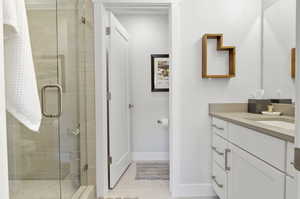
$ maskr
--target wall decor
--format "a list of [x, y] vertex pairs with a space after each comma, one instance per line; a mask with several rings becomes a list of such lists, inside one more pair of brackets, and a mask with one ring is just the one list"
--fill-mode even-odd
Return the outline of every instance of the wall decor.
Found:
[[292, 48], [291, 51], [291, 77], [294, 78], [296, 77], [296, 48]]
[[151, 80], [152, 92], [168, 92], [169, 90], [169, 75], [170, 71], [169, 60], [169, 55], [167, 54], [152, 54], [151, 57]]
[[[231, 78], [235, 77], [236, 73], [236, 50], [235, 46], [223, 46], [223, 34], [204, 34], [202, 38], [202, 78]], [[228, 51], [229, 53], [229, 73], [227, 74], [222, 75], [218, 74], [208, 74], [208, 39], [217, 39], [217, 45], [216, 50], [219, 51]]]

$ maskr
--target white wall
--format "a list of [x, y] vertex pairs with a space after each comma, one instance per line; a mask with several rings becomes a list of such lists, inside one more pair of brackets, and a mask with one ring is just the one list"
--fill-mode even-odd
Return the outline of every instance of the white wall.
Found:
[[267, 98], [295, 98], [295, 84], [294, 80], [291, 76], [291, 49], [296, 47], [296, 0], [276, 0], [264, 10], [263, 47], [263, 87], [265, 90], [265, 94]]
[[[176, 99], [176, 103], [175, 107], [179, 112], [174, 128], [180, 131], [179, 143], [180, 152], [179, 165], [180, 171], [179, 184], [174, 190], [184, 191], [196, 194], [209, 194], [203, 192], [210, 187], [210, 140], [211, 135], [210, 126], [210, 120], [208, 114], [208, 103], [221, 102], [246, 102], [252, 92], [260, 87], [260, 28], [261, 0], [225, 0], [185, 0], [180, 2], [181, 14], [180, 26], [181, 34], [181, 53], [179, 66], [176, 70], [176, 77], [173, 81], [177, 86], [174, 90], [176, 94], [181, 99]], [[225, 45], [233, 45], [237, 47], [237, 74], [235, 78], [230, 79], [201, 79], [201, 36], [206, 33], [224, 33], [224, 39]]]
[[[172, 148], [172, 161], [171, 176], [173, 176], [171, 186], [174, 196], [196, 196], [213, 194], [210, 182], [210, 120], [208, 114], [208, 103], [217, 102], [246, 102], [248, 98], [256, 89], [260, 88], [260, 24], [261, 4], [260, 0], [225, 0], [182, 0], [178, 5], [174, 5], [171, 13], [175, 20], [172, 30], [178, 30], [179, 33], [173, 32], [172, 48], [174, 46], [173, 60], [176, 60], [175, 66], [172, 70], [172, 85], [171, 100], [172, 134], [170, 139], [173, 144], [170, 148]], [[225, 33], [225, 44], [230, 45], [235, 45], [237, 48], [237, 77], [230, 80], [205, 80], [201, 78], [201, 38], [204, 33]], [[104, 38], [101, 34], [101, 18], [96, 24], [96, 44]], [[101, 131], [105, 132], [105, 127], [97, 126], [97, 140], [101, 143], [105, 143], [105, 133], [101, 139]], [[122, 0], [126, 2], [169, 2], [173, 0]], [[105, 99], [105, 93], [100, 85], [97, 89], [98, 100]], [[105, 159], [105, 155], [101, 158], [102, 150], [98, 149], [97, 161], [100, 169], [102, 159]], [[97, 172], [98, 180], [102, 185], [101, 180], [105, 178], [102, 170]], [[101, 115], [101, 107], [97, 105], [97, 110], [99, 121], [105, 121]], [[105, 74], [105, 67], [102, 71], [96, 71], [99, 76], [103, 78], [102, 82], [105, 86], [105, 79], [102, 74]], [[105, 51], [96, 45], [96, 53], [102, 51], [102, 57], [105, 57]], [[100, 60], [100, 56], [96, 56], [96, 63], [106, 65]], [[102, 193], [101, 186], [98, 186], [98, 196]], [[110, 0], [110, 2], [119, 2], [119, 0]], [[97, 38], [97, 30], [100, 34]], [[101, 11], [100, 5], [97, 9]], [[100, 16], [96, 14], [96, 19]]]
[[167, 154], [169, 146], [168, 138], [169, 140], [168, 130], [166, 127], [162, 127], [157, 124], [157, 120], [164, 118], [168, 118], [169, 105], [168, 101], [169, 101], [168, 93], [159, 93], [151, 92], [151, 54], [169, 54], [169, 30], [168, 15], [158, 14], [122, 14], [117, 16], [122, 25], [126, 28], [130, 36], [129, 56], [130, 64], [130, 73], [131, 101], [134, 106], [131, 113], [132, 139], [132, 145], [133, 159], [137, 160], [141, 160], [141, 158], [148, 158], [156, 160], [168, 158]]

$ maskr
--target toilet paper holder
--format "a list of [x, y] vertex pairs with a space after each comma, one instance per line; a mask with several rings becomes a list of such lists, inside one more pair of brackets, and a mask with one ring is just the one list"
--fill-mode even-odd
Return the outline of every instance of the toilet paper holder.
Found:
[[162, 124], [163, 123], [162, 120], [157, 120], [158, 125], [159, 124]]
[[157, 120], [157, 124], [160, 125], [164, 126], [168, 126], [168, 119], [166, 118], [162, 119]]

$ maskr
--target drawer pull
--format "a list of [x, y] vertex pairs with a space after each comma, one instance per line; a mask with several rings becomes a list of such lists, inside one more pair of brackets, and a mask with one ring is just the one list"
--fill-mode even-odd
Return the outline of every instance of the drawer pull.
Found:
[[225, 169], [226, 171], [230, 171], [230, 167], [228, 165], [228, 154], [232, 151], [230, 149], [226, 149], [225, 152]]
[[218, 155], [223, 156], [225, 154], [222, 152], [218, 151], [216, 147], [212, 146], [212, 150], [216, 152]]
[[216, 128], [216, 129], [224, 131], [224, 128], [220, 127], [216, 126], [218, 125], [213, 124], [212, 127]]
[[216, 178], [216, 176], [212, 176], [212, 179], [219, 188], [223, 188], [223, 185], [219, 183], [218, 182]]

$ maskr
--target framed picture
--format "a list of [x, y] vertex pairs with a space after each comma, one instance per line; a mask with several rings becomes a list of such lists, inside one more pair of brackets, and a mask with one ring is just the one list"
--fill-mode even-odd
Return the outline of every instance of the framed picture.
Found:
[[152, 84], [151, 82], [152, 88], [152, 92], [169, 92], [169, 75], [170, 71], [169, 64], [169, 55], [167, 54], [154, 54], [152, 55], [151, 56], [151, 78]]

